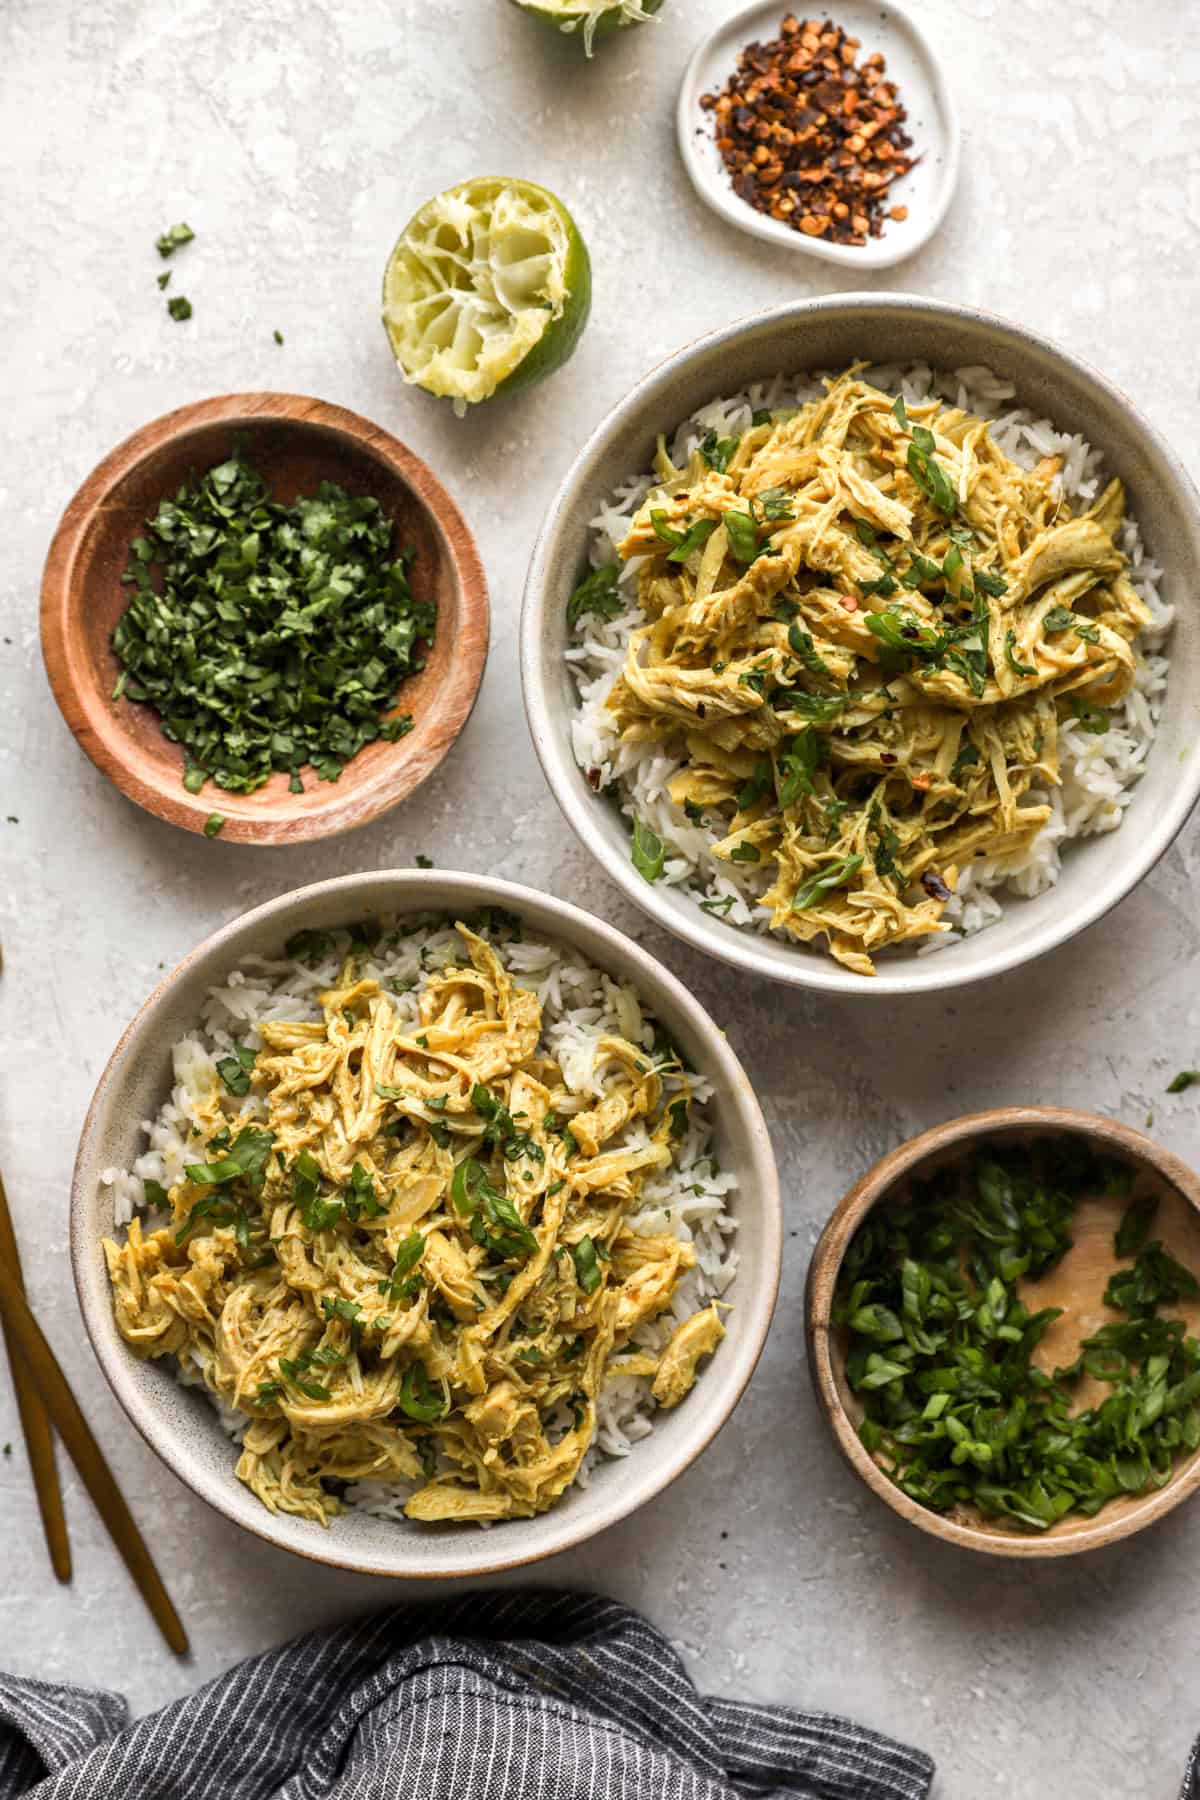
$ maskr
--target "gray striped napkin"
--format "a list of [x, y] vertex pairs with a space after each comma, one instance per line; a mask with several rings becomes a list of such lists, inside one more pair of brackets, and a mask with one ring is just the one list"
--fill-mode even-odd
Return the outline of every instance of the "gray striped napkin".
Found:
[[124, 1703], [111, 1695], [0, 1675], [0, 1800], [383, 1800], [734, 1800], [734, 1796], [808, 1796], [815, 1800], [925, 1800], [934, 1768], [928, 1757], [838, 1717], [699, 1696], [668, 1641], [635, 1612], [602, 1598], [541, 1591], [475, 1593], [433, 1608], [404, 1607], [346, 1627], [320, 1631], [246, 1663], [158, 1714], [128, 1725]]

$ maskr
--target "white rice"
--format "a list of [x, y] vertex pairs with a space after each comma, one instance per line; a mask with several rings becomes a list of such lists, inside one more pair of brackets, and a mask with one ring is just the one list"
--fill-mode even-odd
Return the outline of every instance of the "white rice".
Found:
[[[100, 1179], [112, 1193], [115, 1226], [124, 1226], [135, 1213], [147, 1215], [145, 1180], [171, 1187], [196, 1157], [202, 1133], [197, 1104], [219, 1084], [215, 1061], [239, 1044], [259, 1048], [259, 1021], [320, 1019], [319, 993], [336, 984], [351, 935], [343, 931], [329, 934], [329, 949], [314, 959], [250, 959], [209, 994], [196, 1029], [173, 1047], [174, 1087], [154, 1118], [142, 1122], [148, 1145], [129, 1169], [107, 1168]], [[648, 1352], [664, 1346], [676, 1323], [729, 1288], [737, 1270], [736, 1219], [728, 1209], [737, 1181], [713, 1156], [712, 1083], [693, 1074], [691, 1123], [669, 1167], [649, 1172], [631, 1226], [647, 1233], [671, 1232], [694, 1245], [697, 1266], [681, 1278], [669, 1312], [637, 1328], [636, 1343]], [[596, 1049], [600, 1037], [617, 1034], [653, 1053], [657, 1027], [630, 981], [616, 982], [567, 945], [522, 935], [500, 951], [515, 980], [536, 993], [543, 1007], [542, 1048], [558, 1059], [571, 1099], [558, 1109], [563, 1116], [586, 1109], [602, 1089]], [[378, 980], [397, 1008], [402, 1025], [417, 1023], [419, 997], [430, 973], [461, 957], [461, 941], [450, 924], [422, 919], [385, 932], [370, 952], [360, 953], [361, 973]], [[647, 1377], [618, 1376], [609, 1380], [599, 1396], [597, 1437], [576, 1480], [585, 1486], [597, 1456], [620, 1458], [653, 1429], [655, 1409]], [[378, 1516], [401, 1520], [410, 1484], [364, 1482], [348, 1489], [347, 1503]], [[237, 1442], [251, 1421], [204, 1389], [228, 1434]], [[640, 1120], [611, 1143], [633, 1146], [648, 1140]], [[252, 1120], [265, 1114], [264, 1103], [251, 1093], [242, 1103], [239, 1116]], [[200, 1385], [199, 1372], [190, 1361], [176, 1364], [183, 1385]], [[665, 1090], [677, 1084], [664, 1074]]]
[[[1144, 769], [1163, 706], [1168, 668], [1164, 645], [1174, 612], [1160, 597], [1161, 569], [1145, 552], [1136, 519], [1126, 516], [1118, 540], [1129, 561], [1129, 579], [1152, 614], [1153, 625], [1139, 637], [1134, 685], [1103, 734], [1088, 734], [1074, 719], [1059, 725], [1060, 788], [1030, 795], [1052, 806], [1052, 816], [1029, 848], [1012, 857], [976, 861], [964, 869], [942, 919], [952, 929], [924, 940], [918, 951], [902, 945], [887, 951], [889, 957], [931, 953], [997, 921], [1011, 896], [1034, 897], [1060, 878], [1062, 846], [1070, 840], [1117, 829]], [[720, 834], [693, 822], [668, 798], [668, 784], [686, 760], [653, 743], [623, 744], [605, 703], [625, 661], [630, 636], [645, 620], [637, 601], [637, 572], [643, 558], [625, 564], [618, 589], [629, 602], [620, 614], [604, 621], [589, 613], [566, 654], [579, 698], [571, 726], [573, 753], [594, 787], [613, 794], [627, 820], [641, 819], [658, 835], [668, 853], [663, 878], [732, 926], [771, 933], [770, 914], [758, 898], [772, 880], [770, 870], [719, 860], [710, 848]], [[942, 375], [925, 366], [878, 365], [864, 373], [875, 385], [914, 404], [935, 396], [989, 420], [996, 444], [1015, 462], [1030, 469], [1044, 456], [1059, 454], [1065, 459], [1055, 487], [1074, 506], [1090, 504], [1107, 482], [1100, 454], [1087, 441], [1014, 404], [1015, 388], [985, 367], [973, 366]], [[746, 431], [756, 410], [793, 408], [822, 396], [822, 377], [778, 377], [731, 397], [712, 401], [679, 426], [667, 448], [680, 466], [710, 430], [723, 437]], [[655, 483], [649, 472], [632, 476], [614, 492], [592, 521], [591, 563], [594, 568], [613, 561], [634, 515]], [[797, 954], [821, 954], [797, 944]]]

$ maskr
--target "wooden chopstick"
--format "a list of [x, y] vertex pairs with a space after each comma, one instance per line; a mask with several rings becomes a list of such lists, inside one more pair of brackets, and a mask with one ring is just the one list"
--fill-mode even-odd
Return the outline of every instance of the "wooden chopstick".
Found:
[[[28, 1367], [17, 1346], [6, 1315], [1, 1320], [17, 1405], [42, 1521], [43, 1529], [53, 1571], [61, 1583], [70, 1582], [72, 1570], [69, 1540], [55, 1456], [51, 1424]], [[0, 1263], [6, 1266], [23, 1294], [24, 1286], [19, 1253], [2, 1176], [0, 1180]]]
[[36, 1382], [42, 1401], [107, 1529], [168, 1645], [178, 1655], [186, 1654], [189, 1646], [184, 1629], [143, 1539], [47, 1341], [34, 1318], [21, 1287], [4, 1261], [0, 1258], [0, 1319]]

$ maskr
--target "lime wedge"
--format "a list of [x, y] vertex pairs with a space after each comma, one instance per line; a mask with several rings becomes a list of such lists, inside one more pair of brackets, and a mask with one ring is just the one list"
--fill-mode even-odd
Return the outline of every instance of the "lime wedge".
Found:
[[620, 29], [645, 23], [659, 11], [664, 0], [512, 0], [521, 9], [564, 33], [579, 33], [587, 56], [593, 55], [594, 38]]
[[528, 181], [493, 177], [467, 180], [433, 197], [413, 216], [389, 258], [383, 280], [383, 320], [396, 361], [406, 381], [454, 401], [456, 410], [529, 386], [560, 367], [572, 354], [588, 317], [592, 288], [587, 248], [569, 212], [552, 193]]

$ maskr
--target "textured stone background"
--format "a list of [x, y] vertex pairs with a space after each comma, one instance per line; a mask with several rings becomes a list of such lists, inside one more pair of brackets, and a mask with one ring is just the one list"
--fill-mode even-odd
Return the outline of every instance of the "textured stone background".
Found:
[[[943, 1004], [812, 1001], [739, 980], [652, 931], [606, 887], [548, 798], [522, 724], [514, 635], [526, 555], [552, 484], [593, 423], [652, 362], [694, 334], [771, 303], [854, 284], [722, 226], [694, 199], [675, 156], [671, 105], [689, 47], [724, 13], [723, 0], [670, 0], [663, 19], [588, 68], [498, 0], [269, 0], [7, 0], [0, 14], [0, 204], [3, 209], [0, 628], [0, 1149], [37, 1306], [137, 1512], [161, 1549], [196, 1648], [189, 1666], [169, 1661], [74, 1479], [66, 1479], [78, 1574], [60, 1591], [47, 1570], [6, 1380], [0, 1388], [0, 1544], [0, 1659], [25, 1673], [119, 1685], [143, 1711], [293, 1630], [401, 1597], [399, 1589], [277, 1555], [213, 1516], [159, 1465], [118, 1411], [83, 1339], [67, 1264], [66, 1193], [76, 1134], [94, 1083], [121, 1026], [163, 970], [212, 927], [264, 898], [322, 876], [432, 855], [441, 866], [500, 872], [602, 908], [692, 982], [743, 1052], [768, 1108], [784, 1176], [789, 1226], [785, 1286], [766, 1358], [744, 1404], [716, 1446], [668, 1495], [595, 1543], [538, 1571], [541, 1580], [602, 1587], [644, 1608], [679, 1641], [701, 1685], [849, 1711], [933, 1751], [945, 1797], [1171, 1795], [1200, 1713], [1195, 1684], [1200, 1503], [1136, 1541], [1085, 1560], [1017, 1569], [949, 1551], [903, 1526], [857, 1486], [817, 1419], [802, 1364], [801, 1291], [809, 1250], [833, 1200], [869, 1161], [906, 1134], [972, 1106], [1031, 1099], [1091, 1105], [1140, 1125], [1151, 1108], [1162, 1141], [1200, 1158], [1200, 1102], [1162, 1096], [1172, 1069], [1198, 1061], [1194, 830], [1117, 912], [1049, 961]], [[145, 818], [105, 783], [73, 745], [46, 690], [35, 634], [38, 574], [54, 521], [77, 483], [119, 437], [169, 407], [219, 391], [276, 385], [358, 407], [410, 442], [448, 480], [475, 527], [493, 586], [495, 637], [480, 704], [455, 754], [412, 804], [357, 836], [307, 850], [267, 852], [201, 841]], [[942, 234], [920, 257], [868, 281], [991, 306], [1059, 338], [1106, 370], [1196, 462], [1197, 215], [1200, 210], [1200, 51], [1175, 0], [919, 0], [953, 74], [967, 130], [962, 186]], [[576, 211], [596, 261], [595, 317], [574, 364], [537, 393], [460, 422], [397, 380], [375, 317], [380, 267], [397, 231], [426, 194], [466, 174], [498, 170], [547, 181]], [[196, 306], [190, 325], [169, 323], [155, 284], [157, 231], [183, 216], [198, 230], [172, 281]]]

